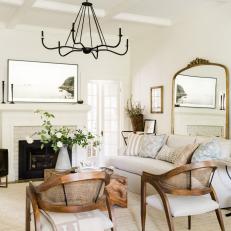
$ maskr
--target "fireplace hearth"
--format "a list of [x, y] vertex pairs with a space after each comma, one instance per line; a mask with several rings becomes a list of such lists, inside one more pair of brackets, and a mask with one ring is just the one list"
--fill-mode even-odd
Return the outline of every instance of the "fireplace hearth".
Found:
[[[55, 153], [54, 151], [50, 145], [46, 145], [42, 150], [41, 148], [41, 144], [40, 140], [35, 140], [32, 144], [28, 144], [26, 140], [20, 140], [19, 143], [19, 180], [33, 179], [37, 179], [44, 178], [44, 169], [51, 169], [55, 167], [56, 162], [58, 153]], [[69, 149], [69, 154], [71, 160], [71, 153]]]

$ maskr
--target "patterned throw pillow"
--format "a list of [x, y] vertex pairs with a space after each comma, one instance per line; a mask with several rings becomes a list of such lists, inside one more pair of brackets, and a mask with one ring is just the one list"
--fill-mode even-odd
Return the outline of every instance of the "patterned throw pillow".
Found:
[[195, 162], [199, 162], [209, 160], [216, 160], [221, 159], [221, 147], [220, 142], [214, 139], [214, 140], [211, 141], [207, 143], [201, 144], [198, 148], [193, 155], [192, 160], [193, 164]]
[[139, 154], [139, 156], [144, 157], [155, 158], [157, 154], [163, 145], [166, 140], [166, 135], [144, 135], [143, 138], [140, 151]]
[[189, 162], [194, 152], [198, 147], [200, 145], [196, 144], [189, 144], [187, 145], [182, 147], [176, 148], [171, 148], [166, 145], [164, 145], [162, 149], [160, 151], [157, 156], [157, 159], [160, 160], [166, 161], [174, 164], [178, 166], [186, 164]]
[[137, 134], [136, 134], [133, 133], [129, 135], [128, 140], [127, 147], [125, 153], [125, 155], [138, 156], [140, 150], [142, 138], [143, 138], [143, 135]]

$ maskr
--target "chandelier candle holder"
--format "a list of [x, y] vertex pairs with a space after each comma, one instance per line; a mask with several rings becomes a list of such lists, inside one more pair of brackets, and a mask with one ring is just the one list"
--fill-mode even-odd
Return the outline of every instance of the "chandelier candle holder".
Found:
[[[48, 47], [45, 43], [44, 31], [41, 32], [41, 37], [42, 43], [45, 48], [49, 50], [58, 50], [60, 56], [64, 57], [73, 52], [82, 52], [85, 54], [92, 54], [96, 60], [98, 59], [99, 53], [105, 51], [113, 53], [120, 56], [125, 55], [128, 51], [128, 39], [126, 40], [125, 51], [120, 53], [114, 50], [119, 47], [122, 41], [122, 37], [123, 37], [121, 28], [119, 28], [119, 39], [116, 45], [108, 45], [106, 41], [98, 20], [92, 4], [87, 0], [83, 2], [77, 15], [73, 23], [72, 24], [71, 29], [64, 45], [61, 45], [61, 41], [58, 41], [58, 45], [53, 47]], [[97, 41], [93, 41], [93, 32], [94, 26], [96, 31], [97, 36], [96, 37]], [[83, 42], [83, 35], [85, 31], [87, 35], [86, 37], [86, 41], [88, 37], [88, 41]], [[85, 28], [88, 27], [88, 29]]]

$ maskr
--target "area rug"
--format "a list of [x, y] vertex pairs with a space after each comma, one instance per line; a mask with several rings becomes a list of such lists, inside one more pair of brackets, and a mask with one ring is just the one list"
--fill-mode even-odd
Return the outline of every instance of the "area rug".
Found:
[[[17, 184], [10, 184], [8, 189], [0, 188], [0, 231], [25, 231], [25, 193], [26, 183], [19, 183]], [[115, 208], [115, 214], [117, 227], [117, 231], [140, 231], [140, 196], [133, 193], [129, 193], [129, 197], [128, 199], [129, 203], [127, 209], [119, 208]], [[219, 231], [220, 229], [216, 217], [215, 213], [211, 213], [192, 217], [192, 231]], [[166, 223], [165, 215], [157, 210], [148, 207], [146, 226], [146, 231], [169, 231]], [[187, 220], [186, 216], [181, 218], [174, 218], [175, 227], [177, 231], [187, 231]], [[225, 225], [227, 230], [229, 230], [231, 226], [231, 217], [224, 217]], [[227, 211], [223, 211], [223, 214], [228, 212]]]

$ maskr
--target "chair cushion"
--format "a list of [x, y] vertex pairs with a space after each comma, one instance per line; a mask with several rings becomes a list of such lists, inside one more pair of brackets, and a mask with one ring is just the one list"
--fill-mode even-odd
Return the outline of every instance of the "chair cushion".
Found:
[[[219, 204], [208, 196], [181, 196], [167, 195], [168, 201], [169, 199], [170, 208], [172, 215], [172, 216], [176, 217], [185, 216], [196, 215], [206, 213], [212, 211], [213, 211], [219, 208]], [[161, 200], [159, 196], [160, 195], [151, 195], [153, 196], [148, 196], [146, 199], [147, 204], [155, 208], [160, 210], [164, 210], [164, 208]]]
[[162, 147], [165, 142], [166, 138], [166, 135], [156, 135], [150, 134], [148, 135], [144, 135], [142, 140], [140, 152], [139, 151], [139, 156], [144, 157], [146, 157], [155, 158], [159, 151]]
[[161, 174], [166, 172], [174, 168], [174, 165], [170, 163], [163, 161], [155, 159], [150, 158], [146, 158], [131, 156], [117, 156], [109, 158], [107, 164], [108, 166], [112, 166], [121, 170], [136, 174], [141, 175], [143, 171], [149, 172], [155, 174]]
[[192, 136], [176, 135], [169, 135], [169, 137], [168, 137], [166, 145], [170, 147], [176, 148], [179, 147], [185, 146], [189, 144], [194, 144], [196, 140], [196, 137]]
[[110, 219], [102, 212], [98, 210], [88, 211], [89, 212], [73, 213], [61, 213], [51, 212], [40, 210], [42, 215], [40, 220], [44, 222], [41, 225], [41, 230], [44, 231], [50, 231], [50, 229], [47, 229], [52, 227], [51, 231], [52, 230], [63, 231], [63, 230], [70, 231], [74, 230], [79, 231], [103, 231], [111, 229], [113, 225]]
[[142, 138], [143, 140], [143, 135], [139, 134], [135, 134], [133, 133], [129, 135], [128, 140], [127, 146], [125, 154], [128, 155], [137, 156], [139, 154], [141, 146]]

